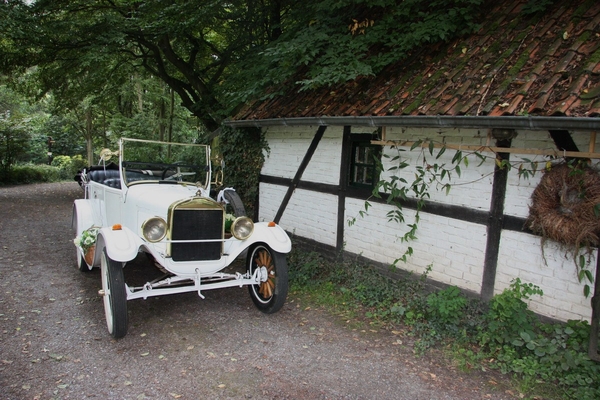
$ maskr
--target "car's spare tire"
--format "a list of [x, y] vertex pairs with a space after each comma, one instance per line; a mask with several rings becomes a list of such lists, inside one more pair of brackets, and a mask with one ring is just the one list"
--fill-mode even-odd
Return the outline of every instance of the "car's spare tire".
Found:
[[235, 190], [229, 189], [225, 189], [223, 192], [223, 196], [225, 200], [226, 200], [233, 211], [235, 217], [239, 217], [246, 216], [246, 213], [244, 205], [240, 197]]

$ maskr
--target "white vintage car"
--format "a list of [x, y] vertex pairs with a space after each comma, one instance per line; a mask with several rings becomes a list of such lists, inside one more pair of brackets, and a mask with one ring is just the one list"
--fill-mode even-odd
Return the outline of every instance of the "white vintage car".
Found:
[[[102, 288], [99, 292], [103, 299], [108, 330], [113, 337], [120, 338], [126, 335], [128, 327], [127, 300], [187, 292], [197, 292], [202, 299], [205, 290], [247, 285], [252, 299], [260, 311], [273, 314], [283, 306], [288, 292], [288, 274], [285, 254], [291, 251], [291, 242], [285, 231], [273, 222], [254, 222], [244, 214], [244, 208], [234, 189], [224, 189], [211, 199], [211, 170], [210, 149], [207, 145], [172, 143], [122, 138], [119, 142], [119, 151], [102, 150], [100, 165], [82, 170], [78, 176], [85, 193], [84, 199], [75, 200], [73, 210], [73, 228], [76, 234], [77, 267], [82, 271], [88, 271], [95, 267], [101, 268]], [[165, 274], [161, 277], [147, 282], [141, 286], [132, 286], [125, 281], [123, 268], [141, 252], [146, 253], [156, 266]], [[228, 273], [223, 270], [244, 254], [246, 258], [245, 272]], [[110, 159], [118, 157], [119, 164], [107, 163]]]

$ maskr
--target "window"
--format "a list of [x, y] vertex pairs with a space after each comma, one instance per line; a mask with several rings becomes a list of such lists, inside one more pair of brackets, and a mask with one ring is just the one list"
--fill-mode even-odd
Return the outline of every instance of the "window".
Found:
[[380, 146], [373, 145], [368, 141], [353, 141], [352, 146], [352, 154], [351, 159], [349, 184], [356, 187], [373, 188], [379, 179], [377, 167], [381, 156], [381, 150]]
[[380, 132], [376, 131], [372, 133], [351, 133], [351, 126], [345, 126], [344, 129], [341, 171], [341, 178], [340, 183], [342, 188], [348, 191], [347, 194], [357, 198], [366, 198], [370, 196], [372, 191], [379, 179], [382, 151], [382, 147], [371, 143], [374, 140], [378, 140], [380, 136]]

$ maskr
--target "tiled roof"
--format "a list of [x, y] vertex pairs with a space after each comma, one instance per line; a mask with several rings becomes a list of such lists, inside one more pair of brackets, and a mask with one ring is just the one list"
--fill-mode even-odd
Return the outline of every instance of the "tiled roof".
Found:
[[283, 96], [250, 104], [236, 116], [235, 120], [329, 116], [457, 115], [488, 116], [521, 115], [589, 117], [600, 117], [600, 0], [561, 1], [540, 18], [527, 17], [520, 12], [527, 0], [499, 1], [482, 24], [480, 31], [468, 37], [442, 45], [436, 45], [412, 55], [409, 59], [387, 68], [376, 77], [359, 79], [339, 87], [300, 92], [295, 89]]

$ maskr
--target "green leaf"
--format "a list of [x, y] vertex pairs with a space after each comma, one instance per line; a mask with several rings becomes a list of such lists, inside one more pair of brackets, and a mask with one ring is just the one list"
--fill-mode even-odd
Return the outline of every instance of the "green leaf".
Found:
[[445, 146], [441, 148], [436, 157], [436, 159], [438, 159], [443, 155], [446, 150], [446, 147]]
[[519, 333], [519, 335], [525, 342], [529, 342], [531, 341], [531, 337], [528, 332], [524, 331], [523, 331]]
[[459, 149], [455, 154], [452, 160], [452, 163], [455, 163], [460, 162], [460, 161], [462, 157], [462, 153]]
[[429, 148], [430, 155], [433, 155], [434, 147], [434, 142], [430, 140], [429, 143], [428, 149]]
[[414, 142], [410, 149], [411, 151], [420, 146], [424, 142], [421, 140], [416, 140], [418, 141]]

